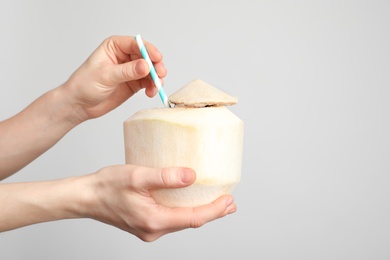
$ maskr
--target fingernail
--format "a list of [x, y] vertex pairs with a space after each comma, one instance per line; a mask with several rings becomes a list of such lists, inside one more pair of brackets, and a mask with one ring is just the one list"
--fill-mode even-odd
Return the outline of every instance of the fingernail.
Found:
[[230, 208], [228, 206], [227, 213], [227, 214], [231, 214], [237, 211], [235, 210], [238, 209], [234, 206]]
[[183, 170], [182, 168], [181, 175], [181, 179], [183, 183], [189, 183], [193, 182], [194, 176], [194, 172], [190, 169], [188, 169], [184, 168]]
[[230, 198], [226, 200], [226, 207], [228, 207], [233, 203], [234, 199], [235, 198]]

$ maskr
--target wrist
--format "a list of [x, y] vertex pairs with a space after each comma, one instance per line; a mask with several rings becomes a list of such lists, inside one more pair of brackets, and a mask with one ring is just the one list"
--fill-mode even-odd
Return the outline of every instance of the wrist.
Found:
[[57, 104], [54, 108], [54, 113], [60, 118], [64, 119], [65, 125], [66, 123], [70, 129], [85, 121], [88, 119], [87, 115], [84, 110], [72, 95], [72, 89], [69, 82], [67, 82], [52, 90], [53, 101]]
[[43, 212], [53, 220], [81, 218], [83, 217], [83, 209], [85, 204], [86, 198], [83, 193], [85, 189], [83, 177], [71, 177], [67, 178], [53, 181], [45, 182], [46, 186], [46, 190], [42, 192], [41, 196], [37, 198], [39, 198], [41, 202]]

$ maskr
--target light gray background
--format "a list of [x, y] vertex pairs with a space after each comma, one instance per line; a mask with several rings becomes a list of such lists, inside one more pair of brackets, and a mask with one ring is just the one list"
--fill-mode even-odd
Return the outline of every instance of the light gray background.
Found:
[[[0, 234], [0, 259], [170, 259], [390, 259], [390, 125], [389, 120], [390, 104], [390, 1], [119, 1], [6, 1], [0, 0], [0, 65], [1, 71], [0, 120], [11, 117], [40, 95], [64, 82], [105, 38], [113, 34], [130, 35], [140, 34], [159, 48], [164, 55], [169, 74], [166, 79], [166, 90], [169, 95], [192, 79], [199, 78], [239, 98], [239, 103], [230, 109], [245, 121], [245, 142], [242, 181], [234, 193], [238, 209], [237, 213], [194, 230], [187, 230], [167, 235], [152, 243], [145, 243], [133, 236], [113, 227], [90, 220], [71, 220], [40, 224]], [[159, 98], [149, 99], [141, 92], [121, 107], [102, 118], [87, 122], [73, 130], [53, 148], [6, 182], [54, 179], [93, 172], [107, 165], [124, 163], [122, 122], [138, 110], [162, 106]]]

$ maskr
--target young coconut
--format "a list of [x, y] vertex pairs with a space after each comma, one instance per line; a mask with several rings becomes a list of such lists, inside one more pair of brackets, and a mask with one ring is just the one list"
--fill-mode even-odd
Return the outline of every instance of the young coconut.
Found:
[[231, 112], [225, 105], [232, 105], [237, 103], [237, 99], [200, 80], [193, 80], [168, 98], [176, 106], [172, 108], [158, 108], [139, 111], [124, 122], [125, 153], [126, 163], [151, 167], [190, 167], [196, 172], [197, 176], [195, 183], [188, 187], [177, 189], [165, 189], [152, 191], [152, 195], [157, 202], [166, 206], [175, 207], [187, 206], [192, 207], [206, 204], [225, 194], [231, 194], [240, 180], [242, 163], [244, 126], [243, 121]]

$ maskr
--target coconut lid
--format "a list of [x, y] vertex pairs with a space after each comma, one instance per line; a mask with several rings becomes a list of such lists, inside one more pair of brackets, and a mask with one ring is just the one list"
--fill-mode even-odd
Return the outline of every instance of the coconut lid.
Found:
[[177, 106], [194, 107], [220, 106], [233, 105], [237, 103], [237, 98], [233, 97], [222, 91], [201, 80], [197, 79], [190, 82], [174, 93], [169, 97], [169, 101]]

